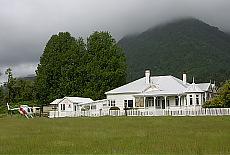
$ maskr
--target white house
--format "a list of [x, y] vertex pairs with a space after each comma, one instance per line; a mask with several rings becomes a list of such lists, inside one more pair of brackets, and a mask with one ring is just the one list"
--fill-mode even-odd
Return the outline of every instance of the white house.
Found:
[[[203, 83], [195, 84], [194, 79], [192, 84], [188, 83], [186, 79], [186, 74], [183, 74], [182, 80], [179, 79], [173, 76], [150, 76], [150, 72], [148, 69], [145, 73], [145, 77], [139, 79], [107, 92], [105, 92], [107, 98], [103, 100], [99, 100], [95, 101], [89, 98], [73, 97], [65, 97], [62, 99], [57, 99], [50, 104], [56, 105], [56, 109], [50, 112], [50, 117], [63, 117], [70, 116], [68, 117], [83, 116], [92, 116], [115, 115], [124, 115], [124, 108], [130, 109], [136, 109], [133, 111], [131, 110], [130, 116], [135, 112], [135, 115], [141, 115], [142, 112], [148, 112], [142, 115], [164, 115], [169, 111], [176, 111], [177, 115], [179, 114], [180, 110], [185, 111], [180, 115], [188, 114], [185, 112], [192, 111], [197, 111], [201, 110], [203, 103], [210, 99], [216, 92], [215, 88], [215, 84], [207, 83]], [[121, 110], [117, 111], [113, 110], [108, 110], [112, 107], [117, 107]]]
[[57, 99], [50, 104], [57, 105], [57, 109], [54, 110], [50, 112], [50, 117], [58, 117], [75, 116], [79, 116], [81, 114], [81, 110], [82, 110], [84, 104], [93, 102], [93, 100], [89, 98], [75, 97], [65, 97], [62, 99]]
[[132, 82], [117, 88], [109, 91], [105, 93], [110, 103], [122, 109], [126, 107], [128, 108], [145, 109], [197, 109], [202, 107], [202, 104], [211, 98], [212, 94], [216, 92], [214, 84], [209, 83], [205, 83], [195, 84], [194, 79], [192, 84], [188, 83], [186, 79], [186, 74], [183, 74], [183, 79], [181, 80], [173, 76], [150, 76], [150, 71], [146, 70], [144, 77]]

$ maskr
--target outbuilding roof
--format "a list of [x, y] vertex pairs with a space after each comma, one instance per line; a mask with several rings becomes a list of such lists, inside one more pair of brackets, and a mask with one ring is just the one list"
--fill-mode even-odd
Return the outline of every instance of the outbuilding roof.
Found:
[[77, 104], [86, 103], [93, 102], [93, 100], [89, 98], [75, 97], [65, 97], [61, 100], [68, 99], [70, 102], [75, 103], [79, 103]]
[[57, 99], [55, 100], [49, 104], [53, 105], [58, 104], [62, 99]]

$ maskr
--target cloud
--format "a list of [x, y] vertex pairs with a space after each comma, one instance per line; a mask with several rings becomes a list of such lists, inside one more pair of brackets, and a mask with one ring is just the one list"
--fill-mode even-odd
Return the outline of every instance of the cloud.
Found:
[[[11, 67], [15, 73], [15, 76], [20, 76], [28, 74], [33, 74], [35, 70], [47, 42], [52, 35], [62, 31], [68, 31], [75, 37], [81, 37], [86, 38], [94, 31], [109, 31], [111, 34], [117, 41], [127, 34], [142, 32], [156, 25], [179, 18], [188, 16], [197, 18], [211, 25], [219, 27], [221, 30], [230, 32], [230, 23], [228, 19], [230, 12], [229, 8], [230, 4], [229, 0], [172, 0], [67, 0], [69, 1], [61, 0], [19, 0], [0, 0], [0, 72], [4, 73], [6, 68]], [[32, 66], [28, 68], [25, 66]]]

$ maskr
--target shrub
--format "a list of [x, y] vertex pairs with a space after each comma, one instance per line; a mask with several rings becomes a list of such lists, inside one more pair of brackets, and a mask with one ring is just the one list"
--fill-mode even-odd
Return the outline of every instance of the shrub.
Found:
[[215, 97], [217, 98], [214, 98], [210, 101], [205, 102], [202, 107], [205, 108], [223, 108], [223, 106], [224, 108], [223, 103], [219, 97]]
[[120, 110], [120, 108], [115, 106], [113, 107], [112, 107], [108, 110]]

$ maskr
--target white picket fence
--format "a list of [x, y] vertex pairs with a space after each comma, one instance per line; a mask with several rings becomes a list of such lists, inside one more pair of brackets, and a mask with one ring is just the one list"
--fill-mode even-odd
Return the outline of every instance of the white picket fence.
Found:
[[127, 110], [126, 112], [123, 110], [92, 110], [77, 112], [66, 112], [50, 111], [49, 116], [50, 118], [61, 117], [78, 117], [83, 116], [90, 117], [109, 116], [125, 116], [123, 115], [132, 116], [213, 116], [230, 115], [230, 108], [204, 108], [200, 109], [180, 109], [176, 110], [166, 109], [157, 109], [151, 110], [145, 109], [131, 110]]

